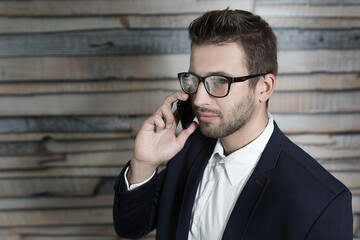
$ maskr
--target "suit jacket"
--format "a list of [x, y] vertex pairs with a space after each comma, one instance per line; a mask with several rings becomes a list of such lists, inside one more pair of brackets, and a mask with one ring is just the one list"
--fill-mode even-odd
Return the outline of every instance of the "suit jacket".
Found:
[[[324, 169], [311, 157], [287, 138], [280, 130], [275, 123], [273, 133], [254, 171], [242, 191], [235, 205], [225, 229], [222, 239], [266, 240], [295, 240], [299, 239], [314, 240], [352, 240], [352, 217], [351, 194], [347, 188]], [[114, 186], [115, 193], [113, 209], [114, 225], [118, 235], [130, 238], [139, 238], [156, 228], [156, 239], [173, 240], [187, 239], [190, 226], [191, 213], [198, 185], [216, 143], [216, 139], [207, 138], [197, 129], [189, 138], [183, 149], [172, 159], [167, 163], [167, 168], [160, 173], [155, 175], [148, 183], [133, 191], [126, 191], [123, 174], [126, 167], [121, 172]]]

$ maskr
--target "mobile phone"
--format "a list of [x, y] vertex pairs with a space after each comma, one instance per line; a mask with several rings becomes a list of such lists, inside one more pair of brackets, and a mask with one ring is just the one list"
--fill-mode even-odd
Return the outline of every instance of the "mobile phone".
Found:
[[186, 101], [180, 101], [180, 99], [177, 103], [177, 107], [181, 124], [183, 129], [185, 129], [189, 127], [195, 117], [195, 115], [191, 106], [190, 100], [189, 99]]

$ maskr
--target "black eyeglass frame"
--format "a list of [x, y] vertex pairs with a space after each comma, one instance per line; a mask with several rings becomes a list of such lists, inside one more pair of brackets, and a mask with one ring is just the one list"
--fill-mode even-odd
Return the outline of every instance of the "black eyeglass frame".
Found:
[[[181, 78], [181, 75], [186, 74], [190, 74], [194, 76], [198, 79], [198, 85], [199, 87], [200, 82], [203, 82], [205, 88], [208, 94], [213, 97], [218, 98], [222, 98], [226, 97], [229, 93], [231, 84], [237, 82], [243, 82], [249, 79], [250, 79], [267, 75], [268, 73], [262, 73], [258, 74], [250, 75], [239, 77], [231, 77], [223, 75], [217, 74], [213, 74], [202, 77], [197, 75], [197, 74], [190, 72], [180, 72], [182, 73], [178, 73], [178, 78], [183, 92], [190, 95], [193, 94], [195, 94], [197, 91], [198, 87], [197, 87], [196, 91], [192, 93], [187, 93], [189, 92], [185, 91]], [[225, 95], [223, 96], [216, 96], [210, 93], [206, 86], [205, 81], [205, 79], [209, 77], [213, 77], [214, 76], [218, 76], [226, 78], [228, 82], [228, 89]]]

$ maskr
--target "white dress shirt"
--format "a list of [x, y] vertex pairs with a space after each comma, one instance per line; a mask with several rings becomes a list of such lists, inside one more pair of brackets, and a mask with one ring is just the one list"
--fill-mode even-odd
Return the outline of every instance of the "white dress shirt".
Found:
[[221, 239], [230, 216], [237, 200], [243, 188], [254, 169], [261, 156], [263, 151], [269, 140], [274, 128], [272, 116], [269, 114], [269, 120], [265, 129], [258, 138], [242, 148], [234, 152], [227, 156], [224, 155], [224, 150], [219, 140], [217, 141], [212, 155], [205, 169], [202, 179], [199, 184], [192, 211], [192, 215], [188, 240], [217, 240]]
[[[210, 159], [204, 171], [203, 177], [199, 184], [196, 195], [193, 207], [189, 234], [187, 240], [219, 240], [222, 236], [236, 202], [243, 188], [254, 169], [261, 156], [263, 151], [269, 140], [274, 129], [273, 119], [270, 113], [268, 113], [269, 120], [266, 127], [260, 136], [247, 145], [227, 156], [224, 155], [224, 150], [219, 139], [216, 144]], [[129, 185], [126, 175], [129, 169], [126, 169], [124, 176], [128, 191], [134, 190], [149, 181], [153, 176], [143, 182], [135, 184]]]

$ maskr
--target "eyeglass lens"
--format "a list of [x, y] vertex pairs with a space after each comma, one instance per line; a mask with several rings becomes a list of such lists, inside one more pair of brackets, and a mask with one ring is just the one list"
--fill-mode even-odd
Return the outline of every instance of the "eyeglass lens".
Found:
[[[219, 76], [210, 76], [206, 78], [204, 82], [206, 90], [212, 95], [214, 96], [221, 97], [226, 95], [228, 91], [228, 81], [225, 77]], [[199, 82], [198, 78], [194, 75], [186, 73], [181, 75], [181, 81], [183, 89], [186, 93], [191, 94], [195, 93], [196, 92], [198, 88]]]

